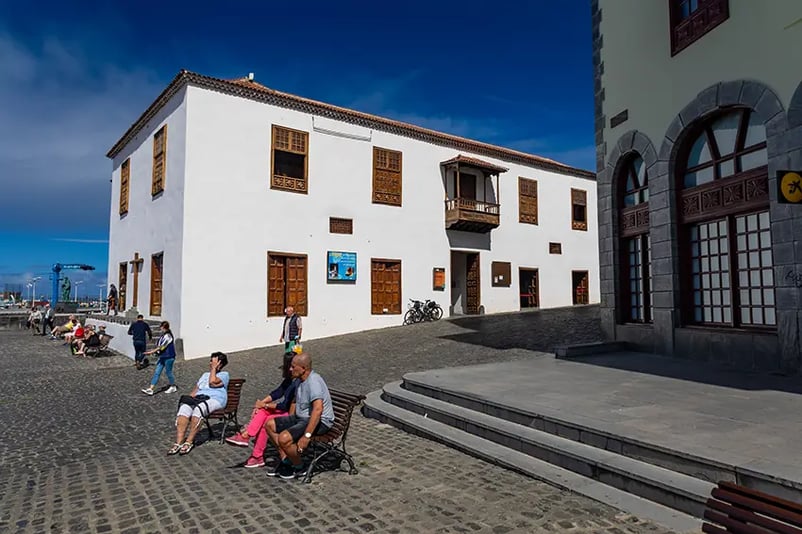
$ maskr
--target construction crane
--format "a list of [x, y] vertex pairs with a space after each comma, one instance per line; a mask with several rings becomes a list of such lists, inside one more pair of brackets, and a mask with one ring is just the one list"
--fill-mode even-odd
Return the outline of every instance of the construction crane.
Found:
[[59, 296], [59, 283], [61, 279], [60, 274], [62, 271], [71, 270], [75, 270], [90, 271], [95, 270], [95, 267], [87, 264], [65, 264], [57, 263], [53, 265], [51, 274], [52, 284], [51, 306], [55, 311]]

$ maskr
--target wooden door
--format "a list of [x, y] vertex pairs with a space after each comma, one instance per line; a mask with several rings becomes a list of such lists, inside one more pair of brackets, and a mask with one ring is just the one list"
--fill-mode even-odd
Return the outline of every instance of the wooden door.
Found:
[[466, 269], [466, 295], [465, 314], [478, 314], [480, 306], [480, 266], [478, 253], [471, 253], [466, 255], [467, 264]]
[[539, 307], [539, 273], [537, 269], [529, 269], [521, 268], [519, 272], [520, 298], [520, 305], [522, 309]]
[[268, 316], [279, 316], [284, 315], [284, 311], [285, 305], [284, 301], [285, 285], [285, 257], [282, 256], [268, 255]]
[[160, 253], [152, 256], [151, 261], [151, 273], [150, 296], [150, 316], [160, 316], [162, 312], [162, 298], [163, 276], [163, 254]]
[[476, 183], [476, 175], [464, 173], [459, 173], [459, 197], [463, 199], [476, 200], [476, 192], [477, 188]]
[[371, 314], [401, 314], [401, 261], [397, 260], [381, 260], [373, 259], [371, 262]]
[[286, 258], [286, 266], [285, 270], [286, 276], [285, 285], [286, 289], [285, 300], [287, 306], [293, 306], [297, 314], [303, 316], [307, 316], [307, 261], [306, 257], [293, 257], [291, 256]]
[[577, 305], [588, 304], [589, 302], [589, 276], [587, 271], [572, 271], [573, 293], [573, 304]]
[[121, 311], [126, 310], [126, 300], [127, 278], [127, 274], [128, 262], [123, 262], [119, 264], [118, 285], [118, 300], [117, 309]]

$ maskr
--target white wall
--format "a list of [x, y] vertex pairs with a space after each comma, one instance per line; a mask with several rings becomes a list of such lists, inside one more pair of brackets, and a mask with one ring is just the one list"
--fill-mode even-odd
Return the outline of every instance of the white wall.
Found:
[[[144, 260], [139, 275], [137, 308], [149, 319], [170, 321], [174, 334], [180, 337], [181, 311], [182, 243], [185, 153], [186, 147], [186, 118], [185, 91], [180, 91], [113, 160], [111, 210], [109, 244], [109, 282], [118, 285], [119, 263], [132, 260], [136, 251]], [[153, 149], [153, 136], [163, 124], [167, 124], [167, 156], [164, 192], [155, 198], [151, 196]], [[151, 255], [163, 251], [163, 282], [162, 311], [159, 317], [150, 315]], [[129, 203], [127, 215], [120, 217], [119, 209], [121, 164], [130, 157]], [[126, 310], [132, 306], [134, 289], [132, 266], [129, 264], [126, 297]]]
[[[482, 303], [487, 313], [519, 309], [518, 266], [541, 268], [542, 307], [571, 305], [571, 268], [591, 271], [591, 297], [595, 303], [599, 297], [595, 182], [481, 158], [512, 169], [501, 176], [501, 226], [488, 235], [457, 233], [449, 240], [444, 223], [444, 191], [439, 162], [455, 157], [458, 151], [315, 117], [315, 126], [371, 139], [365, 141], [313, 130], [313, 120], [309, 115], [192, 87], [187, 90], [187, 149], [183, 247], [184, 252], [181, 323], [186, 358], [200, 357], [213, 350], [236, 350], [278, 343], [283, 318], [267, 317], [267, 251], [308, 254], [308, 315], [303, 322], [305, 339], [400, 324], [403, 315], [372, 316], [370, 312], [370, 258], [402, 259], [402, 314], [409, 298], [437, 300], [447, 311], [450, 300], [450, 248], [469, 250], [481, 245]], [[309, 194], [303, 195], [270, 189], [270, 152], [272, 123], [309, 132]], [[373, 145], [403, 151], [403, 208], [371, 203], [372, 157]], [[326, 252], [330, 250], [358, 252], [357, 282], [352, 285], [326, 283]], [[539, 180], [540, 226], [518, 224], [518, 175]], [[589, 232], [571, 231], [570, 187], [587, 189]], [[511, 288], [490, 288], [490, 261], [512, 261], [514, 282]], [[354, 218], [354, 235], [329, 234], [329, 216]], [[432, 267], [447, 268], [447, 291], [432, 291]], [[548, 255], [548, 241], [562, 242], [563, 256]]]
[[[730, 18], [671, 58], [669, 11], [668, 2], [652, 0], [600, 0], [603, 42], [601, 57], [604, 64], [603, 85], [605, 92], [603, 110], [607, 118], [605, 136], [608, 146], [629, 130], [636, 129], [646, 134], [653, 142], [657, 151], [673, 118], [702, 90], [721, 81], [744, 79], [759, 80], [775, 91], [787, 109], [791, 97], [802, 79], [799, 67], [802, 63], [802, 3], [798, 0], [729, 0]], [[627, 108], [629, 120], [614, 129], [609, 129], [609, 119]]]

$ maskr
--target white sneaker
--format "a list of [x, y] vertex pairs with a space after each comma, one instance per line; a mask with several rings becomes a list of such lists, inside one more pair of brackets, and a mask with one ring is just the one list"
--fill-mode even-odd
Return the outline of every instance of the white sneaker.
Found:
[[172, 385], [174, 386], [170, 386], [166, 389], [165, 393], [175, 393], [177, 390], [176, 386]]
[[143, 388], [141, 391], [147, 395], [152, 396], [154, 395], [154, 390], [151, 388]]

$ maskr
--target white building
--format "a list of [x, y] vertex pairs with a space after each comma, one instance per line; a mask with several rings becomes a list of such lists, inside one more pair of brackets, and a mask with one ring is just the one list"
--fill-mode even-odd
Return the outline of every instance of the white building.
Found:
[[752, 0], [592, 0], [596, 99], [597, 170], [599, 185], [602, 322], [608, 336], [656, 353], [721, 362], [743, 368], [792, 373], [802, 371], [802, 250], [799, 239], [802, 228], [802, 93], [802, 2], [795, 0], [756, 1]]
[[[555, 307], [599, 301], [595, 175], [554, 161], [275, 91], [249, 79], [223, 80], [182, 71], [106, 155], [113, 160], [109, 276], [121, 289], [124, 310], [134, 306], [148, 318], [169, 320], [187, 358], [202, 357], [214, 350], [233, 351], [278, 343], [285, 305], [292, 304], [304, 317], [304, 339], [309, 339], [401, 324], [409, 299], [433, 299], [442, 305], [446, 315], [506, 312], [534, 306]], [[334, 281], [329, 252], [343, 252]]]

